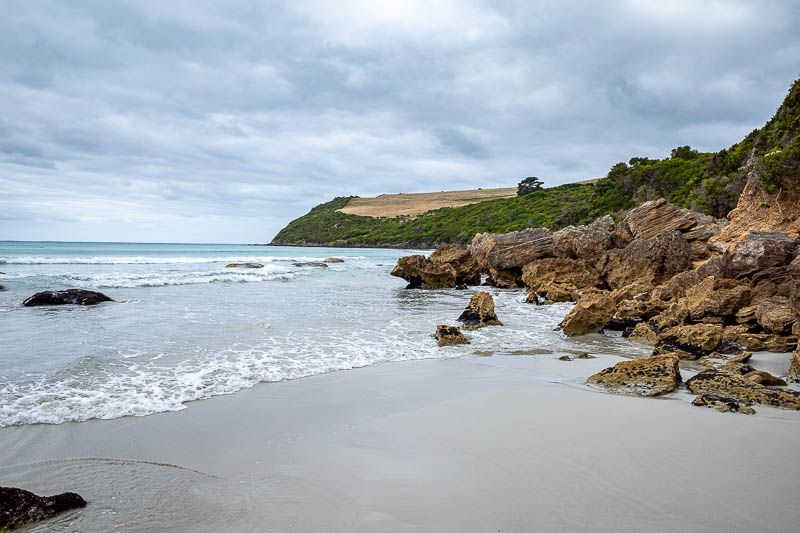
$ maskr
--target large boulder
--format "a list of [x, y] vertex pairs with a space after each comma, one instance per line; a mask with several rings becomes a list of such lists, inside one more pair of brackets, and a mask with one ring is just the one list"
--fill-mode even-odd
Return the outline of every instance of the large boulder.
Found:
[[622, 334], [625, 336], [631, 341], [653, 346], [658, 342], [658, 336], [659, 334], [654, 327], [647, 323], [641, 322], [636, 325], [630, 332]]
[[698, 321], [707, 316], [732, 317], [741, 308], [749, 305], [751, 296], [749, 284], [744, 282], [730, 279], [721, 279], [711, 276], [704, 279], [686, 291], [687, 307], [691, 321]]
[[87, 502], [78, 494], [69, 492], [47, 497], [43, 497], [22, 489], [7, 487], [0, 487], [0, 532], [9, 529], [15, 529], [31, 523], [48, 519], [62, 512], [86, 506]]
[[518, 267], [508, 268], [510, 269], [500, 269], [492, 267], [488, 267], [489, 275], [487, 280], [487, 284], [493, 286], [503, 288], [521, 288], [525, 286], [522, 277], [522, 268]]
[[475, 285], [480, 283], [480, 267], [475, 259], [466, 249], [446, 246], [436, 250], [428, 259], [422, 255], [413, 255], [400, 258], [391, 275], [405, 279], [408, 283], [408, 288], [450, 288], [469, 285]]
[[459, 329], [461, 328], [454, 326], [442, 325], [438, 325], [436, 330], [435, 337], [439, 347], [462, 344], [468, 344], [470, 343]]
[[774, 296], [769, 298], [765, 299], [755, 306], [755, 317], [757, 322], [764, 330], [780, 335], [790, 332], [792, 325], [796, 319], [789, 305], [789, 298], [782, 296]]
[[706, 224], [714, 223], [714, 219], [705, 215], [675, 206], [662, 199], [645, 202], [640, 206], [631, 210], [624, 219], [632, 234], [635, 239], [648, 239], [666, 232], [676, 230], [684, 232], [696, 227], [701, 223]]
[[750, 231], [746, 239], [735, 243], [727, 248], [722, 257], [720, 267], [724, 277], [739, 278], [753, 274], [758, 271], [773, 267], [778, 267], [786, 265], [792, 260], [794, 250], [797, 246], [798, 241], [781, 232]]
[[615, 224], [611, 216], [607, 215], [586, 226], [569, 226], [553, 233], [553, 249], [556, 257], [573, 258], [582, 259], [597, 264], [603, 261], [605, 252], [614, 246], [612, 237], [615, 229]]
[[651, 238], [634, 240], [625, 249], [613, 249], [608, 252], [608, 260], [604, 269], [603, 274], [609, 287], [617, 289], [638, 281], [648, 283], [655, 287], [677, 274], [692, 268], [692, 250], [688, 243], [683, 239], [678, 231], [670, 231]]
[[328, 263], [343, 263], [344, 261], [343, 259], [336, 257], [331, 257], [324, 259], [323, 262]]
[[263, 264], [255, 262], [250, 262], [246, 263], [230, 263], [226, 265], [226, 268], [242, 268], [257, 269], [265, 267]]
[[738, 374], [715, 369], [706, 369], [689, 379], [686, 384], [690, 391], [696, 394], [718, 394], [746, 404], [759, 404], [787, 409], [800, 410], [800, 392], [767, 387]]
[[472, 296], [468, 305], [464, 311], [457, 320], [464, 323], [464, 329], [475, 329], [489, 325], [495, 325], [502, 326], [502, 324], [496, 316], [493, 299], [489, 293], [481, 291]]
[[666, 330], [659, 337], [655, 349], [655, 353], [677, 353], [681, 359], [696, 360], [715, 351], [722, 344], [724, 328], [718, 325], [704, 324], [692, 324], [694, 325], [678, 326]]
[[589, 377], [585, 383], [602, 387], [612, 392], [624, 394], [633, 394], [641, 396], [656, 396], [674, 391], [679, 385], [681, 381], [678, 356], [666, 354], [640, 359], [620, 362], [615, 365]]
[[663, 311], [648, 321], [654, 328], [660, 331], [677, 326], [683, 325], [687, 320], [689, 315], [687, 303], [687, 299], [685, 298], [679, 300], [670, 302]]
[[493, 268], [502, 269], [520, 268], [533, 260], [553, 255], [553, 237], [551, 231], [546, 228], [529, 228], [524, 230], [500, 234], [480, 233], [475, 236], [469, 246], [469, 250], [483, 269]]
[[602, 288], [604, 284], [600, 275], [591, 264], [581, 260], [561, 257], [563, 258], [547, 258], [534, 261], [524, 266], [522, 270], [522, 281], [529, 287], [530, 291], [541, 295], [547, 287], [552, 288], [554, 284], [560, 285], [564, 290], [572, 292], [576, 289], [595, 288]]
[[562, 330], [567, 336], [577, 336], [600, 331], [611, 322], [616, 311], [616, 304], [610, 293], [603, 291], [590, 291], [582, 294], [576, 304], [566, 316], [561, 324]]
[[68, 305], [94, 305], [105, 302], [114, 300], [102, 293], [94, 291], [79, 289], [69, 289], [60, 291], [45, 291], [37, 293], [24, 301], [23, 305], [28, 307], [35, 306]]
[[713, 276], [720, 277], [720, 266], [721, 259], [716, 257], [697, 265], [694, 269], [676, 274], [659, 287], [654, 290], [652, 296], [656, 298], [667, 300], [676, 300], [685, 297], [688, 290], [708, 277]]

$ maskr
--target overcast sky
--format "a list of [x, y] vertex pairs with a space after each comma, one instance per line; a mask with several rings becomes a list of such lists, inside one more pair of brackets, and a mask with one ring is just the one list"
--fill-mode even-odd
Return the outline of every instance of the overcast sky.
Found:
[[491, 1], [297, 1], [273, 2], [1, 0], [0, 19], [0, 239], [195, 242], [268, 242], [284, 224], [334, 196], [515, 186], [520, 179], [533, 174], [550, 186], [604, 175], [611, 165], [637, 155], [662, 158], [680, 144], [714, 152], [735, 142], [770, 118], [800, 70], [800, 2], [726, 1], [579, 2]]

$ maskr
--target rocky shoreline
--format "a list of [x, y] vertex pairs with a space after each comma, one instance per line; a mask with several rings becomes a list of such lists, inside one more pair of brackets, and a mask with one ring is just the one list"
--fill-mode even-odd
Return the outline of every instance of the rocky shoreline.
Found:
[[[554, 232], [546, 228], [532, 228], [506, 234], [477, 234], [467, 248], [443, 246], [428, 256], [414, 255], [401, 258], [391, 273], [406, 280], [410, 289], [459, 288], [480, 285], [524, 289], [531, 305], [545, 305], [556, 302], [576, 302], [559, 327], [567, 337], [618, 329], [629, 341], [653, 345], [652, 356], [620, 363], [588, 378], [587, 383], [612, 392], [650, 396], [673, 392], [683, 383], [678, 364], [686, 360], [702, 370], [685, 382], [685, 387], [697, 397], [693, 404], [716, 408], [721, 411], [751, 413], [753, 404], [800, 410], [800, 393], [787, 387], [786, 381], [751, 367], [747, 362], [752, 351], [794, 352], [787, 380], [800, 382], [800, 208], [793, 194], [770, 195], [755, 176], [749, 179], [737, 207], [723, 220], [672, 205], [663, 199], [645, 202], [616, 221], [608, 215], [587, 226], [570, 226]], [[456, 328], [441, 325], [436, 335], [440, 345], [469, 342]]]

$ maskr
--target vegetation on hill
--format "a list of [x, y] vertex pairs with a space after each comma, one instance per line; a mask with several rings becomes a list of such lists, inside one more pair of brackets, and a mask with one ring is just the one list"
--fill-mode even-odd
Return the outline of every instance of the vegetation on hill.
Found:
[[660, 160], [637, 157], [615, 164], [604, 178], [594, 183], [572, 184], [537, 190], [524, 195], [454, 208], [442, 208], [415, 217], [375, 218], [344, 214], [336, 211], [348, 204], [350, 197], [340, 197], [315, 207], [306, 215], [291, 222], [273, 239], [273, 244], [316, 245], [430, 247], [442, 244], [466, 244], [479, 232], [508, 232], [530, 227], [560, 228], [572, 224], [586, 224], [606, 214], [616, 216], [642, 202], [662, 196], [677, 205], [694, 209], [721, 218], [733, 208], [749, 176], [754, 175], [763, 180], [768, 190], [800, 189], [800, 80], [796, 80], [778, 111], [763, 128], [755, 130], [739, 143], [715, 153], [701, 153], [686, 146], [674, 148], [669, 157]]

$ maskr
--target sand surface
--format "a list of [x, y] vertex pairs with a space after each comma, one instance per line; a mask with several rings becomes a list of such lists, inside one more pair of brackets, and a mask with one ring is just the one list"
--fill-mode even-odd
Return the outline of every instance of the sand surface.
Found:
[[458, 207], [491, 200], [516, 196], [517, 188], [482, 189], [458, 191], [446, 191], [430, 193], [386, 194], [373, 198], [352, 198], [345, 207], [337, 210], [342, 213], [372, 217], [395, 217], [403, 215], [412, 215], [424, 213], [428, 211], [445, 207]]
[[[106, 421], [13, 427], [0, 429], [0, 482], [47, 493], [76, 489], [91, 502], [89, 507], [35, 527], [33, 531], [411, 531], [440, 532], [495, 531], [792, 531], [799, 524], [797, 443], [800, 435], [799, 413], [760, 408], [754, 417], [691, 407], [682, 393], [655, 400], [599, 393], [579, 385], [586, 376], [620, 359], [612, 356], [566, 362], [556, 360], [558, 353], [532, 356], [510, 355], [391, 363], [286, 382], [263, 384], [239, 393], [190, 404], [184, 411]], [[783, 368], [786, 359], [761, 356], [767, 364]]]

